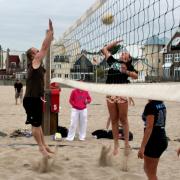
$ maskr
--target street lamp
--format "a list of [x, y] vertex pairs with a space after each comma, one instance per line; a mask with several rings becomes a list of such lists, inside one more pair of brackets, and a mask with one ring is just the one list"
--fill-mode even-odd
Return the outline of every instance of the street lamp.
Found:
[[96, 65], [96, 84], [97, 82], [97, 63]]
[[95, 81], [97, 84], [97, 61], [94, 57], [93, 60], [94, 61], [92, 61], [95, 68]]

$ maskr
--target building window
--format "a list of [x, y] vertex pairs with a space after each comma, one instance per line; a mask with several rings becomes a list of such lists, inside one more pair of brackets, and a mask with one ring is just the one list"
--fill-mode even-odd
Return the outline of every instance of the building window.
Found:
[[169, 78], [170, 76], [170, 69], [168, 68], [164, 68], [164, 74], [165, 78]]
[[65, 74], [65, 78], [68, 78], [68, 74]]
[[180, 53], [176, 53], [175, 55], [174, 53], [174, 62], [180, 62]]
[[180, 79], [180, 67], [175, 67], [174, 70], [174, 76], [175, 80], [176, 80]]
[[173, 54], [166, 54], [165, 57], [165, 63], [171, 63], [172, 62]]
[[61, 78], [61, 74], [58, 74], [58, 77]]
[[74, 68], [76, 72], [80, 72], [80, 65], [74, 65]]

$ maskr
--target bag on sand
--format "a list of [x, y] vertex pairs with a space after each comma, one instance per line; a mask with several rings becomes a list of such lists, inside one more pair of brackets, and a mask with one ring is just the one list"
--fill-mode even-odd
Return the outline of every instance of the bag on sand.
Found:
[[68, 133], [68, 129], [66, 127], [58, 126], [57, 130], [58, 134], [59, 132], [63, 138], [66, 137], [67, 137]]
[[[92, 131], [92, 135], [96, 137], [97, 139], [104, 138], [113, 139], [113, 137], [112, 130], [107, 131], [102, 129], [98, 129], [100, 130], [97, 130], [93, 132]], [[119, 139], [124, 140], [124, 133], [122, 128], [120, 128], [119, 131]], [[133, 133], [129, 131], [129, 141], [132, 141], [133, 139]]]

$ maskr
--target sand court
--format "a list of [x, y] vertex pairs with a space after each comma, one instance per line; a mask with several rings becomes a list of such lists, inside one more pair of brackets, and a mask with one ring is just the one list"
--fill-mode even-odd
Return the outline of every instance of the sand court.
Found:
[[[146, 179], [143, 169], [143, 161], [137, 158], [138, 147], [140, 146], [141, 140], [143, 133], [143, 123], [141, 119], [141, 116], [146, 100], [139, 99], [135, 99], [136, 106], [129, 108], [129, 117], [130, 129], [133, 133], [134, 137], [133, 141], [130, 142], [132, 150], [128, 158], [128, 171], [126, 172], [122, 170], [123, 164], [123, 141], [120, 141], [120, 152], [117, 158], [109, 156], [113, 162], [107, 166], [100, 166], [99, 163], [102, 147], [111, 145], [113, 148], [113, 140], [105, 139], [96, 139], [90, 134], [95, 130], [105, 128], [108, 114], [104, 95], [90, 92], [93, 100], [92, 104], [88, 106], [88, 116], [87, 139], [82, 142], [76, 139], [71, 142], [64, 141], [58, 142], [53, 141], [51, 136], [46, 137], [48, 144], [53, 145], [53, 151], [58, 144], [58, 151], [55, 156], [55, 160], [51, 159], [47, 161], [42, 159], [37, 147], [33, 138], [31, 137], [24, 137], [10, 138], [9, 136], [15, 129], [24, 129], [25, 115], [24, 108], [20, 105], [14, 105], [14, 88], [11, 86], [0, 86], [0, 127], [1, 127], [0, 131], [9, 135], [2, 138], [0, 135], [0, 179], [27, 180], [34, 179], [48, 179], [85, 180], [100, 180], [104, 179], [113, 180], [137, 180]], [[179, 169], [180, 165], [180, 160], [177, 156], [175, 150], [180, 144], [176, 139], [180, 138], [180, 120], [179, 122], [180, 113], [179, 109], [180, 105], [179, 103], [171, 102], [165, 102], [167, 107], [167, 127], [166, 125], [167, 134], [170, 139], [168, 148], [163, 155], [160, 161], [158, 172], [159, 180], [180, 180], [180, 173]], [[71, 109], [68, 101], [71, 89], [67, 88], [63, 88], [61, 92], [60, 99], [61, 111], [59, 115], [59, 124], [66, 127], [69, 127], [70, 119], [70, 113]], [[48, 166], [42, 167], [42, 171], [38, 170], [39, 161], [40, 162]], [[43, 172], [43, 167], [46, 171], [47, 172]], [[48, 169], [50, 164], [51, 168]]]

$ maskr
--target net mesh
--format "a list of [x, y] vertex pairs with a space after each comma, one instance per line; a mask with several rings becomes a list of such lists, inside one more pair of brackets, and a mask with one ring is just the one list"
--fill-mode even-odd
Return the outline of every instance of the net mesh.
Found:
[[[88, 81], [104, 82], [106, 78], [108, 66], [100, 52], [103, 46], [115, 40], [123, 39], [123, 42], [119, 48], [115, 50], [114, 57], [117, 59], [122, 52], [129, 52], [133, 58], [133, 64], [138, 72], [138, 82], [148, 82], [170, 80], [180, 80], [180, 17], [180, 0], [103, 0], [99, 0], [94, 4], [62, 35], [58, 43], [63, 47], [63, 50], [58, 57], [56, 55], [56, 62], [64, 63], [63, 69], [67, 70], [59, 74], [54, 73], [53, 77], [60, 77], [74, 79], [78, 79], [82, 78]], [[110, 25], [103, 24], [102, 19], [106, 14], [110, 14], [114, 17], [114, 21]], [[83, 61], [82, 63], [78, 63], [78, 60]]]

